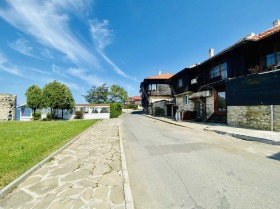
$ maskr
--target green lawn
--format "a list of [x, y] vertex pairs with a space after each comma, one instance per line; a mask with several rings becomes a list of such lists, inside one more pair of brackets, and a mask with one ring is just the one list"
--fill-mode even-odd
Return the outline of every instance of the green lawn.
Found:
[[97, 122], [97, 120], [77, 120], [73, 121], [32, 121], [28, 122], [16, 121], [0, 122], [0, 189], [5, 186], [17, 177], [35, 165], [79, 134]]

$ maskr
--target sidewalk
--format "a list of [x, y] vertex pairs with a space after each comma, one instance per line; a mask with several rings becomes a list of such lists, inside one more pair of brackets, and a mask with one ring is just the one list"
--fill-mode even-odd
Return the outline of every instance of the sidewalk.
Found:
[[9, 194], [0, 200], [0, 208], [19, 208], [26, 209], [32, 208], [37, 209], [46, 208], [50, 209], [75, 208], [117, 209], [126, 209], [123, 185], [124, 180], [122, 171], [120, 145], [119, 128], [118, 119], [111, 119], [109, 120], [104, 120], [94, 126], [81, 136], [62, 152], [57, 155], [49, 162], [44, 165], [29, 177]]
[[219, 134], [225, 134], [244, 140], [253, 141], [280, 146], [280, 132], [276, 132], [259, 130], [240, 128], [230, 127], [224, 124], [210, 123], [188, 122], [184, 121], [180, 122], [171, 117], [156, 117], [149, 115], [145, 115], [145, 116], [165, 122], [176, 125], [193, 129], [200, 130], [211, 131], [215, 132]]

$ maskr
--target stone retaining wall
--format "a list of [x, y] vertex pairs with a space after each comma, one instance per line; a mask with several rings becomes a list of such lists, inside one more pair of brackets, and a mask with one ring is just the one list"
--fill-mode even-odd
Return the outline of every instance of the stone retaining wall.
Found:
[[[241, 127], [257, 129], [266, 130], [271, 130], [271, 107], [268, 105], [264, 106], [228, 106], [227, 109], [227, 122], [229, 126]], [[280, 131], [280, 105], [275, 105], [273, 109], [274, 109], [274, 130], [276, 131]]]
[[16, 97], [15, 95], [7, 94], [2, 94], [1, 92], [0, 97], [0, 121], [3, 120], [1, 121], [11, 120], [15, 120], [16, 114]]

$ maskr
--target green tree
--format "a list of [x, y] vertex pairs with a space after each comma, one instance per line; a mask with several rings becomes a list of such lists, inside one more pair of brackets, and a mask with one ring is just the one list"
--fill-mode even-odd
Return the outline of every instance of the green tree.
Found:
[[36, 86], [37, 85], [32, 85], [27, 89], [25, 94], [26, 98], [27, 106], [31, 108], [33, 113], [32, 115], [35, 115], [36, 110], [39, 109], [43, 108], [45, 105], [43, 94], [43, 93], [40, 87]]
[[74, 108], [75, 104], [75, 103], [74, 99], [70, 90], [65, 84], [61, 84], [60, 94], [63, 95], [60, 98], [59, 104], [58, 108], [62, 110], [62, 120], [63, 118], [63, 110], [67, 109], [68, 110]]
[[114, 84], [114, 86], [113, 84], [110, 88], [109, 96], [110, 94], [110, 102], [120, 102], [122, 103], [127, 100], [128, 96], [127, 92], [123, 88], [119, 86]]
[[104, 85], [98, 86], [94, 85], [87, 93], [87, 95], [83, 95], [83, 96], [87, 102], [92, 103], [97, 103], [97, 104], [101, 103], [105, 103], [109, 101], [108, 99], [109, 93], [109, 89], [106, 83], [102, 84]]
[[[52, 120], [55, 114], [55, 110], [60, 109], [61, 109], [63, 113], [64, 108], [65, 109], [70, 109], [74, 107], [74, 100], [72, 94], [69, 89], [66, 85], [59, 82], [55, 80], [55, 81], [52, 82], [45, 85], [43, 89], [43, 94], [45, 98], [46, 104], [51, 110], [51, 116]], [[62, 117], [63, 119], [63, 115], [62, 113]]]

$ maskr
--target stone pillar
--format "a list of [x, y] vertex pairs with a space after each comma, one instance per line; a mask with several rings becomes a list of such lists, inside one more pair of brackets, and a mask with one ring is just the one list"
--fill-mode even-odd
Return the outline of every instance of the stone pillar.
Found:
[[6, 94], [0, 93], [0, 121], [15, 120], [16, 118], [16, 95]]

